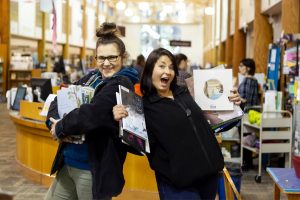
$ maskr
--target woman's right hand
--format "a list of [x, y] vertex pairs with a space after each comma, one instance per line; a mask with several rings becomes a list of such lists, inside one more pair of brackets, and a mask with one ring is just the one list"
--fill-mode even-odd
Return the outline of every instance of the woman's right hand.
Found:
[[117, 105], [113, 107], [113, 112], [114, 118], [116, 121], [120, 121], [123, 117], [124, 118], [128, 116], [128, 113], [125, 106], [121, 104]]

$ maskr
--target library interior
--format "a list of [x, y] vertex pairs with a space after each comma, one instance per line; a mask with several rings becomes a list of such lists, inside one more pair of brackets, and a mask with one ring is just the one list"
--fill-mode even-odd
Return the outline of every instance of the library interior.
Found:
[[76, 199], [81, 200], [95, 199], [108, 200], [181, 200], [190, 199], [237, 200], [300, 199], [300, 0], [79, 0], [0, 0], [0, 200]]

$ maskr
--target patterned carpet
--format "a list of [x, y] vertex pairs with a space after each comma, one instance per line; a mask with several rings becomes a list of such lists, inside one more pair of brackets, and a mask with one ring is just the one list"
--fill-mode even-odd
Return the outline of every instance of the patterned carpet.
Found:
[[[8, 112], [6, 108], [6, 104], [0, 104], [0, 191], [2, 191], [14, 195], [14, 200], [42, 200], [47, 190], [47, 188], [30, 181], [29, 181], [22, 176], [16, 166], [15, 155], [15, 129], [14, 125], [9, 118]], [[269, 200], [273, 199], [273, 184], [270, 178], [265, 171], [262, 176], [262, 183], [259, 184], [254, 181], [254, 177], [257, 173], [257, 170], [252, 170], [244, 173], [241, 179], [241, 195], [243, 200]], [[136, 194], [137, 192], [124, 191], [122, 195], [116, 199], [132, 200], [139, 199], [145, 199], [140, 195]], [[286, 199], [286, 197], [282, 195], [281, 199]], [[154, 195], [153, 199], [157, 199], [156, 195]]]

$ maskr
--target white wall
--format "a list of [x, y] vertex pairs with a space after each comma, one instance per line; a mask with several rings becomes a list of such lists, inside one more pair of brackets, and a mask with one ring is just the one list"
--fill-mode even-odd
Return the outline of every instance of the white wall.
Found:
[[127, 51], [129, 54], [129, 59], [136, 59], [137, 56], [141, 53], [141, 49], [140, 36], [141, 25], [137, 24], [125, 24], [127, 25], [123, 25], [126, 27], [125, 32], [125, 37], [122, 38], [123, 42], [124, 41]]
[[182, 25], [181, 28], [182, 33], [181, 40], [189, 40], [193, 41], [190, 43], [192, 43], [191, 47], [182, 47], [181, 49], [181, 53], [186, 54], [189, 59], [191, 64], [201, 64], [203, 67], [203, 25]]
[[[194, 63], [203, 65], [203, 25], [180, 25], [181, 33], [181, 40], [188, 40], [192, 41], [192, 46], [190, 47], [181, 47], [181, 53], [186, 54], [190, 60], [191, 64], [195, 64]], [[127, 50], [130, 55], [130, 58], [134, 59], [141, 53], [140, 32], [142, 25], [138, 24], [125, 24], [127, 25], [122, 25], [126, 27], [126, 33], [124, 38], [122, 38], [126, 46]]]

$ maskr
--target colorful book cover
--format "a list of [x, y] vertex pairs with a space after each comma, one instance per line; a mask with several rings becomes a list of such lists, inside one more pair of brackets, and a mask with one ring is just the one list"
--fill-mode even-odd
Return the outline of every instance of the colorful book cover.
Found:
[[132, 91], [123, 86], [119, 85], [119, 93], [116, 94], [117, 99], [117, 103], [125, 105], [128, 113], [127, 117], [122, 119], [120, 125], [120, 137], [122, 138], [123, 142], [133, 147], [140, 152], [145, 153], [150, 153], [150, 149], [149, 144], [143, 108], [142, 99], [141, 97], [137, 95]]

